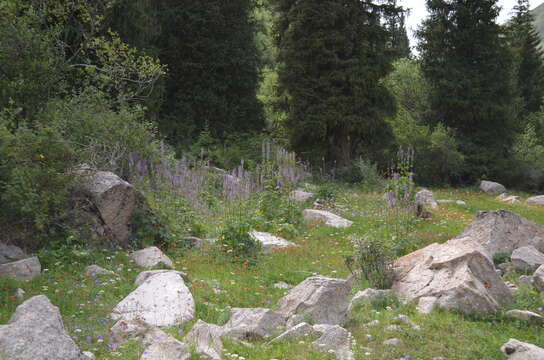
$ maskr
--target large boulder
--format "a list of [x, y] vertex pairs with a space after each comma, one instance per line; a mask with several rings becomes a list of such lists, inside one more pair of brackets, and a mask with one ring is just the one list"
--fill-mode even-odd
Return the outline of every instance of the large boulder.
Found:
[[323, 224], [327, 226], [338, 228], [345, 228], [350, 227], [354, 223], [351, 221], [343, 218], [337, 215], [327, 211], [321, 210], [307, 209], [303, 211], [304, 220], [309, 223], [314, 223]]
[[279, 237], [274, 236], [268, 233], [264, 232], [251, 231], [250, 236], [260, 243], [262, 249], [264, 253], [269, 253], [275, 250], [288, 248], [293, 247], [297, 247], [297, 245], [291, 242]]
[[189, 346], [184, 343], [179, 341], [157, 328], [152, 328], [144, 335], [143, 343], [146, 347], [139, 360], [185, 360], [189, 359], [191, 355]]
[[21, 260], [27, 257], [21, 248], [17, 247], [17, 246], [5, 244], [0, 242], [0, 265], [3, 264], [16, 261]]
[[512, 253], [511, 258], [512, 265], [514, 269], [524, 271], [528, 270], [531, 271], [535, 271], [539, 267], [544, 264], [544, 254], [540, 252], [533, 246], [526, 246], [515, 249]]
[[313, 323], [322, 324], [341, 325], [347, 321], [347, 312], [349, 304], [349, 297], [351, 290], [351, 285], [347, 280], [324, 277], [325, 276], [313, 276], [305, 280], [289, 291], [287, 295], [280, 299], [278, 303], [278, 311], [289, 318], [298, 315], [302, 315], [310, 319]]
[[52, 304], [46, 296], [39, 295], [29, 299], [18, 306], [7, 325], [0, 325], [0, 359], [19, 360], [87, 360], [70, 336], [65, 332], [61, 316], [57, 307]]
[[165, 272], [156, 274], [148, 279], [141, 285], [118, 304], [112, 311], [111, 316], [114, 320], [122, 319], [128, 321], [139, 319], [151, 325], [158, 326], [169, 326], [180, 325], [193, 319], [195, 312], [195, 305], [194, 300], [189, 290], [184, 283], [183, 279], [177, 274], [173, 272]]
[[110, 238], [114, 244], [124, 246], [135, 245], [135, 242], [131, 239], [133, 231], [133, 220], [135, 215], [139, 213], [145, 213], [149, 211], [144, 196], [129, 183], [125, 181], [115, 174], [111, 172], [82, 170], [81, 173], [83, 180], [78, 192], [80, 199], [76, 200], [79, 205], [85, 204], [85, 200], [93, 206], [84, 206], [87, 212], [96, 234]]
[[0, 265], [0, 277], [6, 278], [18, 281], [28, 281], [41, 274], [41, 265], [37, 257], [28, 258]]
[[165, 255], [161, 250], [154, 246], [140, 250], [136, 251], [130, 254], [130, 258], [139, 266], [145, 268], [149, 268], [157, 266], [163, 266], [172, 269], [174, 266], [172, 260]]
[[395, 281], [393, 285], [394, 290], [410, 300], [415, 301], [425, 297], [431, 297], [436, 298], [436, 306], [448, 309], [454, 309], [466, 313], [474, 313], [490, 311], [496, 311], [499, 306], [513, 301], [512, 294], [495, 271], [492, 261], [485, 254], [482, 248], [476, 244], [449, 240], [451, 241], [444, 244], [433, 244], [398, 259], [394, 263]]
[[461, 239], [460, 241], [472, 242], [481, 245], [488, 257], [492, 258], [496, 253], [511, 253], [516, 249], [520, 247], [532, 245], [539, 251], [544, 252], [544, 227], [509, 211], [502, 210], [496, 211], [484, 211], [478, 212], [476, 219], [455, 239]]
[[501, 347], [501, 351], [507, 356], [509, 360], [540, 360], [544, 359], [544, 349], [532, 344], [522, 342], [515, 339], [511, 339]]
[[281, 314], [266, 308], [231, 308], [231, 316], [228, 322], [223, 327], [223, 336], [229, 337], [235, 339], [241, 340], [267, 338], [273, 335], [274, 332], [284, 327], [286, 318]]
[[432, 192], [426, 189], [422, 189], [422, 190], [416, 193], [415, 199], [417, 204], [422, 206], [424, 207], [428, 207], [434, 210], [438, 209], [438, 205]]
[[540, 206], [544, 206], [544, 195], [538, 195], [540, 196], [531, 197], [526, 200], [525, 204], [528, 205]]
[[485, 192], [489, 194], [493, 194], [498, 195], [506, 192], [506, 188], [501, 184], [496, 182], [482, 180], [480, 184], [480, 189]]
[[221, 339], [224, 331], [219, 325], [209, 324], [201, 320], [198, 320], [184, 340], [186, 342], [190, 345], [194, 346], [196, 352], [202, 359], [221, 360], [224, 349]]

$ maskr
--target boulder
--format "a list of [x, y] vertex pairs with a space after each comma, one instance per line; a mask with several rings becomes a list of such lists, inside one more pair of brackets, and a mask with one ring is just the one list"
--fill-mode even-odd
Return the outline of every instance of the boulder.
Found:
[[544, 292], [544, 265], [541, 265], [536, 271], [533, 275], [533, 284], [536, 290], [540, 292]]
[[222, 327], [213, 324], [209, 324], [201, 320], [198, 320], [184, 340], [186, 342], [190, 345], [194, 346], [196, 352], [202, 359], [221, 360], [223, 351], [224, 350], [221, 338], [223, 331]]
[[430, 296], [428, 297], [423, 297], [419, 298], [419, 301], [417, 306], [416, 309], [419, 313], [424, 314], [429, 314], [433, 311], [436, 306], [437, 302], [437, 297]]
[[97, 265], [90, 265], [85, 268], [85, 275], [89, 276], [94, 277], [101, 275], [115, 275], [114, 271], [108, 270], [107, 270]]
[[302, 191], [303, 190], [293, 190], [295, 191], [291, 192], [289, 197], [294, 200], [298, 202], [305, 202], [309, 200], [313, 197], [314, 197], [314, 193]]
[[431, 209], [435, 210], [439, 208], [434, 196], [434, 194], [430, 191], [426, 189], [424, 189], [416, 193], [415, 200], [416, 200], [416, 204], [431, 208]]
[[540, 196], [531, 197], [526, 200], [525, 204], [528, 205], [540, 206], [544, 206], [544, 195], [540, 195]]
[[512, 294], [495, 271], [492, 261], [485, 255], [482, 249], [473, 242], [451, 241], [444, 244], [433, 244], [396, 260], [393, 265], [395, 276], [393, 290], [402, 295], [408, 300], [416, 301], [424, 297], [435, 297], [437, 306], [447, 309], [454, 309], [466, 313], [474, 313], [490, 311], [496, 311], [499, 305], [507, 304], [513, 301]]
[[510, 317], [511, 318], [520, 320], [535, 324], [543, 324], [544, 322], [544, 317], [540, 315], [530, 311], [524, 310], [519, 310], [515, 309], [517, 310], [510, 310], [506, 312], [506, 316]]
[[516, 249], [520, 247], [531, 245], [535, 246], [539, 251], [544, 252], [544, 227], [509, 211], [501, 210], [496, 211], [484, 211], [478, 212], [476, 219], [455, 239], [462, 239], [461, 241], [471, 242], [479, 244], [483, 247], [488, 257], [491, 258], [498, 253], [511, 253]]
[[7, 325], [0, 325], [0, 358], [14, 360], [86, 360], [86, 358], [72, 339], [65, 331], [59, 309], [51, 303], [45, 295], [38, 295], [27, 300], [18, 306]]
[[480, 189], [485, 192], [489, 194], [494, 194], [498, 195], [506, 192], [506, 188], [501, 184], [496, 182], [482, 180], [480, 184]]
[[149, 331], [144, 339], [144, 344], [147, 346], [139, 360], [184, 360], [189, 359], [191, 355], [189, 346], [179, 341], [157, 328], [153, 328], [152, 331]]
[[104, 235], [111, 237], [114, 243], [121, 246], [135, 245], [132, 239], [133, 227], [132, 220], [136, 214], [150, 211], [143, 195], [130, 184], [111, 172], [101, 171], [90, 171], [82, 170], [83, 180], [79, 190], [84, 198], [92, 204], [91, 208], [87, 209], [96, 232], [100, 235]]
[[507, 356], [509, 360], [540, 360], [544, 359], [544, 349], [532, 344], [522, 342], [515, 339], [511, 339], [501, 347], [501, 351]]
[[131, 259], [135, 261], [136, 265], [145, 268], [149, 268], [157, 266], [163, 266], [169, 268], [174, 268], [172, 260], [167, 257], [161, 250], [154, 246], [133, 252], [130, 256]]
[[345, 228], [350, 227], [354, 223], [351, 221], [343, 218], [337, 215], [327, 211], [321, 210], [307, 209], [303, 211], [304, 220], [309, 223], [316, 223], [323, 224], [327, 226], [338, 228]]
[[525, 246], [515, 249], [512, 254], [511, 260], [513, 267], [517, 270], [525, 271], [526, 270], [534, 271], [540, 266], [544, 264], [544, 254], [540, 252], [533, 246]]
[[279, 342], [291, 342], [297, 340], [301, 338], [318, 335], [319, 333], [318, 331], [314, 330], [313, 326], [309, 325], [305, 321], [294, 326], [272, 340], [270, 343]]
[[228, 322], [223, 327], [223, 336], [229, 337], [237, 340], [258, 339], [271, 337], [273, 333], [285, 325], [285, 317], [280, 313], [264, 308], [233, 308], [231, 311], [231, 316]]
[[135, 338], [142, 340], [151, 327], [150, 325], [138, 319], [134, 319], [129, 321], [122, 320], [118, 320], [109, 330], [110, 336], [114, 341], [119, 342], [126, 341], [124, 340]]
[[147, 280], [153, 276], [155, 275], [164, 273], [169, 272], [176, 274], [182, 277], [185, 282], [190, 282], [190, 280], [187, 274], [183, 272], [175, 270], [149, 270], [139, 273], [134, 282], [134, 285], [138, 286], [142, 284]]
[[331, 278], [320, 276], [313, 276], [305, 280], [289, 291], [287, 295], [280, 299], [278, 303], [278, 311], [289, 318], [295, 315], [302, 315], [309, 318], [314, 323], [322, 324], [341, 325], [347, 321], [347, 312], [349, 304], [349, 296], [351, 291], [351, 287], [347, 280]]
[[182, 324], [193, 319], [195, 312], [195, 305], [194, 300], [189, 290], [185, 285], [183, 280], [178, 274], [171, 272], [167, 272], [157, 274], [151, 277], [125, 298], [112, 310], [111, 317], [115, 320], [121, 319], [128, 321], [139, 319], [151, 325], [158, 326], [172, 326]]
[[6, 278], [18, 281], [29, 281], [41, 274], [41, 265], [37, 257], [28, 258], [0, 265], [0, 277]]
[[313, 328], [323, 334], [311, 344], [317, 350], [328, 353], [333, 353], [337, 359], [344, 360], [353, 360], [354, 356], [351, 347], [351, 334], [345, 329], [338, 325], [332, 325], [334, 326], [321, 327], [317, 326]]
[[23, 251], [19, 247], [12, 245], [5, 244], [0, 242], [0, 265], [3, 264], [16, 261], [21, 260], [27, 257]]
[[369, 305], [376, 301], [384, 299], [392, 295], [392, 290], [380, 290], [369, 288], [362, 291], [357, 292], [355, 296], [352, 299], [349, 305], [348, 311], [361, 304]]
[[518, 279], [518, 283], [526, 285], [528, 287], [532, 287], [533, 285], [533, 276], [527, 275], [521, 275]]
[[291, 247], [297, 247], [297, 245], [291, 242], [279, 237], [274, 236], [268, 233], [264, 232], [251, 231], [250, 236], [260, 243], [262, 249], [264, 253], [270, 253], [275, 250], [288, 248]]

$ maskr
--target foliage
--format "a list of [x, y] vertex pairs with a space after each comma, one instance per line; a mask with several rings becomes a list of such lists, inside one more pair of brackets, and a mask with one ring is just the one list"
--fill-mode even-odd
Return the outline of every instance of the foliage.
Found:
[[251, 226], [250, 222], [242, 217], [229, 219], [226, 225], [222, 231], [217, 243], [221, 250], [230, 257], [233, 261], [248, 264], [256, 264], [261, 248], [260, 243], [250, 234], [251, 230]]
[[360, 177], [359, 184], [367, 191], [374, 191], [379, 189], [383, 186], [384, 180], [378, 168], [377, 164], [363, 158], [359, 158], [355, 163], [355, 167], [360, 172]]
[[534, 190], [540, 190], [544, 185], [544, 146], [540, 137], [537, 133], [534, 123], [528, 123], [523, 133], [519, 134], [513, 148], [513, 165], [511, 171], [509, 180], [517, 186], [521, 188], [526, 188]]
[[349, 166], [353, 156], [364, 153], [372, 157], [378, 157], [391, 139], [390, 129], [383, 119], [394, 112], [394, 102], [389, 91], [378, 81], [390, 71], [393, 52], [386, 46], [390, 34], [381, 23], [385, 13], [395, 13], [398, 8], [369, 1], [365, 2], [340, 0], [324, 2], [306, 1], [274, 0], [278, 13], [275, 28], [275, 39], [278, 50], [278, 87], [281, 108], [286, 114], [284, 125], [292, 147], [303, 158], [316, 162], [324, 158], [331, 162], [336, 161], [339, 167]]
[[511, 254], [509, 253], [504, 253], [500, 252], [502, 253], [497, 253], [493, 255], [493, 262], [495, 266], [505, 263], [510, 262], [511, 258]]
[[350, 239], [353, 244], [355, 249], [355, 255], [346, 258], [346, 264], [352, 273], [360, 276], [363, 280], [367, 282], [369, 287], [380, 289], [387, 289], [391, 287], [393, 279], [392, 266], [393, 254], [386, 244], [380, 239], [368, 237], [361, 238], [353, 236]]

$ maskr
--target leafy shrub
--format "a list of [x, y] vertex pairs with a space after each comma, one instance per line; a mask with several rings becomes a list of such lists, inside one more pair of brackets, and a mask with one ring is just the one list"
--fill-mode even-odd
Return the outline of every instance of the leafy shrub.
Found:
[[351, 272], [355, 275], [360, 277], [368, 283], [368, 286], [379, 289], [386, 289], [391, 287], [393, 279], [392, 266], [393, 254], [390, 248], [382, 241], [372, 237], [360, 238], [351, 236], [351, 240], [355, 248], [355, 255], [346, 258], [346, 264]]
[[280, 187], [269, 184], [262, 192], [257, 195], [258, 209], [258, 217], [257, 222], [254, 226], [263, 228], [263, 230], [275, 232], [281, 229], [284, 232], [294, 233], [296, 228], [302, 221], [302, 214], [296, 203], [288, 197], [286, 193], [282, 191]]
[[508, 253], [504, 253], [500, 252], [502, 253], [497, 253], [493, 255], [493, 261], [495, 266], [505, 263], [510, 262], [511, 258], [511, 255]]
[[316, 192], [316, 197], [321, 200], [329, 201], [333, 201], [337, 197], [340, 192], [338, 185], [332, 182], [325, 182], [320, 184], [317, 191]]
[[355, 162], [355, 166], [358, 170], [360, 174], [360, 178], [359, 182], [362, 187], [366, 190], [371, 191], [378, 189], [383, 186], [384, 180], [379, 171], [377, 164], [365, 159], [361, 158]]
[[537, 124], [531, 122], [527, 125], [523, 133], [519, 134], [516, 139], [513, 149], [513, 160], [509, 170], [509, 174], [504, 174], [506, 179], [506, 183], [514, 184], [519, 188], [525, 188], [531, 190], [540, 190], [544, 188], [544, 146], [540, 137], [537, 131], [536, 125], [542, 120], [535, 114], [533, 116]]
[[235, 219], [230, 219], [222, 231], [218, 241], [221, 250], [231, 258], [235, 262], [239, 262], [252, 264], [256, 264], [261, 248], [260, 243], [250, 235], [251, 227], [250, 222], [242, 218]]

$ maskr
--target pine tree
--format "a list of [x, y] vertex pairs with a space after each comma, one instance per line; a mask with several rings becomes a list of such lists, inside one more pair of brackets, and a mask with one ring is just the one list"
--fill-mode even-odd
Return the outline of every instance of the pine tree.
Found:
[[509, 37], [510, 43], [515, 55], [515, 62], [518, 88], [523, 101], [523, 107], [520, 113], [520, 120], [525, 118], [528, 114], [536, 112], [540, 110], [543, 104], [544, 92], [544, 72], [543, 53], [540, 47], [540, 38], [533, 27], [534, 17], [530, 9], [528, 0], [518, 0], [516, 6], [514, 7], [515, 13], [508, 27]]
[[500, 10], [495, 0], [427, 0], [427, 7], [430, 15], [418, 33], [421, 40], [419, 47], [422, 60], [422, 69], [430, 85], [430, 100], [432, 124], [441, 123], [455, 131], [467, 161], [464, 176], [464, 181], [471, 181], [482, 176], [495, 176], [507, 165], [503, 162], [508, 156], [516, 131], [515, 100], [512, 57], [507, 47], [501, 27], [495, 22]]
[[406, 28], [406, 15], [409, 11], [398, 11], [397, 0], [389, 0], [390, 9], [392, 9], [389, 16], [386, 15], [386, 20], [387, 28], [391, 35], [391, 46], [395, 52], [395, 56], [397, 59], [404, 58], [411, 58], [411, 53], [410, 44]]
[[323, 157], [330, 161], [335, 161], [341, 166], [349, 164], [353, 156], [364, 152], [366, 156], [378, 156], [391, 139], [391, 129], [384, 120], [395, 113], [395, 104], [392, 96], [380, 81], [391, 69], [393, 54], [389, 45], [390, 35], [383, 25], [384, 12], [394, 10], [389, 5], [378, 5], [371, 1], [347, 0], [322, 1], [306, 0], [274, 0], [279, 12], [275, 28], [278, 51], [278, 74], [279, 90], [285, 100], [282, 106], [288, 116], [285, 125], [293, 149], [306, 158], [317, 160]]

